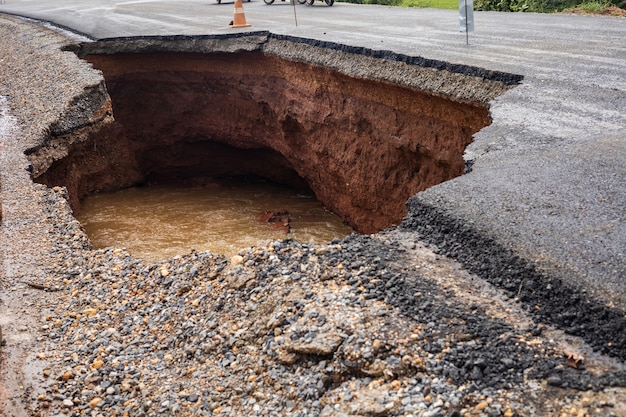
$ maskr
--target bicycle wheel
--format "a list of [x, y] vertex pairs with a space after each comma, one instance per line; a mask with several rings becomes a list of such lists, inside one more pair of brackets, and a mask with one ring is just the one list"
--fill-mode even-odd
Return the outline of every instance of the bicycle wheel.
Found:
[[273, 0], [264, 0], [265, 4], [269, 5], [273, 3], [275, 1]]

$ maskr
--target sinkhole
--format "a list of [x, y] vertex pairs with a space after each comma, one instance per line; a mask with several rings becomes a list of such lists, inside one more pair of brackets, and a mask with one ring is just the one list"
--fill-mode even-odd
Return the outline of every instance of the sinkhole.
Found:
[[91, 195], [145, 185], [203, 187], [235, 178], [252, 178], [293, 188], [295, 194], [308, 193], [357, 232], [373, 233], [399, 223], [406, 213], [406, 201], [411, 195], [464, 173], [464, 151], [475, 133], [490, 123], [488, 102], [521, 81], [519, 76], [380, 51], [264, 33], [194, 37], [159, 37], [112, 39], [75, 45], [69, 48], [103, 74], [104, 82], [87, 89], [51, 129], [41, 146], [27, 150], [35, 181], [51, 186], [66, 186], [72, 208], [79, 214], [82, 202]]

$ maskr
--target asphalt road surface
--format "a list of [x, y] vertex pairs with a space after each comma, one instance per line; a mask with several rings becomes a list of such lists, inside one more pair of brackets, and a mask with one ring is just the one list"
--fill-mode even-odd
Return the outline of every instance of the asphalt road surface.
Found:
[[296, 5], [278, 0], [271, 6], [259, 1], [243, 2], [249, 28], [235, 30], [227, 25], [233, 19], [233, 3], [209, 1], [151, 1], [7, 0], [0, 7], [0, 11], [48, 21], [97, 39], [121, 36], [228, 33], [266, 30], [270, 32], [395, 52], [523, 75], [523, 83], [491, 103], [492, 124], [478, 133], [466, 152], [466, 159], [473, 162], [473, 170], [468, 174], [418, 194], [412, 201], [437, 207], [461, 223], [467, 224], [521, 257], [574, 284], [599, 291], [624, 309], [626, 299], [626, 19], [614, 17], [519, 13], [475, 12], [475, 31], [469, 34], [469, 43], [459, 29], [459, 13], [455, 11], [398, 8], [337, 3], [331, 8], [318, 1], [312, 6]]

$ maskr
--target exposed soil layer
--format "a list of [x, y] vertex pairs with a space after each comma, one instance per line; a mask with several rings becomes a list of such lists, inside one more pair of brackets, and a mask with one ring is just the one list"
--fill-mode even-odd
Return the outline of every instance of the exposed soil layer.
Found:
[[[57, 138], [32, 154], [37, 181], [50, 185], [63, 185], [68, 188], [73, 206], [77, 210], [81, 198], [95, 191], [115, 189], [146, 182], [174, 182], [232, 176], [255, 175], [283, 184], [310, 188], [325, 206], [361, 232], [372, 233], [399, 223], [406, 212], [405, 201], [415, 193], [462, 174], [464, 170], [463, 153], [473, 134], [489, 123], [488, 108], [483, 104], [451, 99], [393, 83], [350, 76], [334, 70], [258, 52], [200, 53], [178, 52], [99, 54], [85, 57], [104, 74], [111, 102], [105, 101], [99, 112], [99, 124]], [[67, 146], [67, 156], [52, 155], [50, 149]]]

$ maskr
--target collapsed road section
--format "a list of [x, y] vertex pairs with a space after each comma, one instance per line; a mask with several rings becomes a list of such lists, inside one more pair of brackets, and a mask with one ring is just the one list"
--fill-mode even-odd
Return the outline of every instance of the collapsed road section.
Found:
[[143, 38], [115, 39], [83, 44], [75, 51], [104, 74], [106, 88], [94, 88], [84, 100], [93, 100], [93, 122], [87, 127], [58, 127], [41, 146], [28, 150], [35, 180], [52, 186], [61, 185], [68, 188], [73, 207], [78, 210], [80, 199], [93, 192], [144, 183], [188, 181], [234, 176], [254, 175], [288, 185], [309, 188], [324, 205], [362, 233], [373, 233], [399, 223], [406, 213], [406, 200], [413, 194], [464, 173], [463, 153], [473, 134], [489, 123], [487, 102], [519, 82], [518, 76], [435, 62], [413, 63], [409, 57], [390, 54], [380, 56], [353, 48], [261, 33], [242, 36]]
[[[123, 157], [135, 162], [133, 181], [162, 180], [170, 175], [196, 177], [216, 174], [197, 170], [199, 165], [167, 162], [154, 156], [144, 159], [139, 150], [151, 151], [131, 121], [118, 121], [116, 101], [148, 108], [147, 112], [164, 117], [157, 105], [129, 98], [81, 61], [58, 48], [69, 41], [58, 33], [6, 18], [0, 26], [10, 56], [0, 70], [9, 109], [19, 123], [1, 147], [2, 247], [2, 308], [6, 315], [2, 366], [15, 372], [2, 372], [1, 405], [13, 415], [278, 415], [301, 416], [370, 415], [467, 416], [500, 415], [623, 415], [626, 379], [622, 362], [598, 354], [583, 341], [537, 319], [525, 298], [519, 303], [513, 291], [503, 291], [424, 246], [422, 238], [433, 237], [433, 242], [463, 260], [462, 254], [497, 258], [499, 247], [482, 245], [478, 255], [459, 245], [445, 246], [451, 231], [424, 228], [425, 221], [441, 225], [442, 219], [419, 215], [413, 206], [402, 227], [371, 235], [352, 236], [320, 246], [280, 240], [244, 250], [230, 259], [212, 253], [195, 251], [152, 264], [132, 258], [122, 247], [94, 251], [69, 207], [82, 195], [104, 187], [88, 176], [100, 176], [107, 187], [120, 187], [128, 175], [108, 176]], [[174, 51], [151, 39], [109, 41], [134, 50], [115, 50], [138, 74], [137, 94], [146, 94], [151, 76], [172, 90], [172, 80], [128, 56], [140, 52], [147, 58], [166, 52], [182, 59], [185, 71], [177, 70], [175, 60], [168, 60], [172, 74], [187, 80], [206, 75], [206, 63], [199, 63], [199, 74], [187, 70], [202, 52], [224, 59], [237, 51], [276, 70], [282, 65], [303, 70], [302, 62], [344, 71], [332, 76], [332, 86], [341, 81], [355, 89], [354, 96], [369, 97], [353, 78], [368, 78], [374, 60], [382, 66], [375, 72], [391, 91], [419, 80], [426, 73], [460, 78], [457, 83], [424, 76], [418, 97], [434, 95], [487, 108], [490, 99], [511, 85], [477, 69], [426, 61], [411, 64], [399, 59], [380, 60], [374, 52], [342, 51], [340, 46], [310, 44], [292, 39], [252, 36], [178, 40], [187, 49]], [[191, 128], [210, 138], [220, 157], [261, 150], [287, 174], [276, 179], [299, 178], [318, 194], [306, 173], [293, 160], [295, 154], [248, 139], [244, 144], [218, 142], [237, 127], [213, 119], [208, 128], [196, 120]], [[258, 116], [280, 134], [323, 130], [319, 117], [311, 110], [309, 123], [276, 108], [277, 97]], [[104, 69], [113, 61], [97, 42], [72, 48]], [[314, 79], [320, 68], [304, 68], [317, 87], [302, 90], [337, 97], [340, 90]], [[245, 86], [236, 87], [234, 101], [258, 111]], [[31, 175], [42, 181], [65, 178], [68, 185], [48, 187], [32, 182]], [[92, 161], [94, 172], [85, 171], [74, 153]], [[155, 135], [149, 119], [136, 118], [138, 124]], [[134, 91], [124, 71], [116, 81]], [[97, 156], [101, 147], [121, 158]], [[272, 175], [269, 165], [258, 166], [259, 174]], [[359, 120], [346, 120], [346, 130], [355, 129]], [[172, 126], [162, 124], [173, 137], [182, 138]], [[281, 79], [273, 80], [287, 89], [295, 88]], [[608, 353], [623, 359], [619, 347]], [[107, 138], [121, 148], [106, 148]], [[215, 69], [217, 81], [228, 75]], [[288, 59], [295, 62], [279, 63], [274, 56]], [[467, 230], [453, 224], [463, 238]], [[160, 147], [168, 144], [165, 137], [158, 137]], [[270, 53], [274, 44], [284, 54]], [[228, 93], [217, 94], [229, 104]], [[525, 297], [532, 285], [521, 287]], [[322, 48], [317, 56], [309, 48]]]

